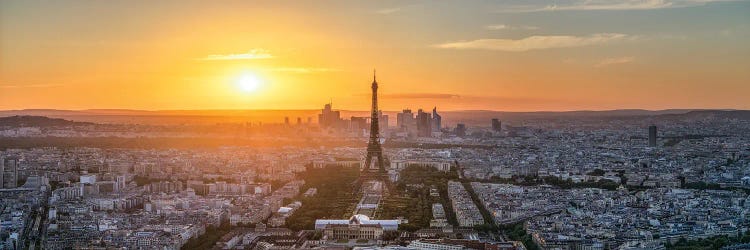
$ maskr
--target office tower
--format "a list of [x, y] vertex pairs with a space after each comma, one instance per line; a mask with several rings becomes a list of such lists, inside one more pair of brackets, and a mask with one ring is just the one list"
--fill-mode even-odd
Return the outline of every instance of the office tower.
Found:
[[365, 117], [358, 117], [352, 116], [350, 121], [349, 124], [349, 129], [353, 131], [367, 128], [367, 118]]
[[[377, 93], [378, 85], [375, 77], [375, 73], [373, 73], [373, 81], [371, 85], [372, 93], [372, 99], [370, 136], [367, 148], [367, 152], [364, 170], [370, 170], [372, 164], [377, 167], [376, 171], [381, 175], [385, 172], [385, 164], [383, 160], [382, 149], [380, 142], [379, 127], [379, 122], [377, 100]], [[373, 158], [376, 158], [377, 163], [373, 163]], [[372, 171], [365, 171], [366, 174]]]
[[655, 125], [651, 125], [648, 129], [648, 143], [649, 147], [656, 147], [657, 145], [657, 128]]
[[417, 113], [416, 119], [417, 121], [417, 136], [422, 137], [429, 137], [431, 136], [432, 128], [432, 118], [430, 113], [423, 112], [423, 110], [419, 109]]
[[497, 132], [501, 132], [502, 128], [501, 124], [502, 125], [500, 120], [496, 118], [494, 118], [491, 120], [491, 124], [493, 131]]
[[297, 125], [301, 125], [302, 124], [302, 120], [301, 117], [297, 117]]
[[379, 119], [380, 131], [383, 132], [387, 131], [389, 124], [389, 116], [384, 114], [383, 114], [382, 110], [378, 112], [379, 116]]
[[406, 132], [407, 132], [414, 129], [410, 129], [414, 127], [416, 127], [414, 116], [414, 115], [410, 109], [404, 109], [401, 113], [397, 114], [397, 126], [398, 130]]
[[436, 108], [435, 106], [432, 111], [432, 131], [435, 132], [439, 132], [441, 128], [442, 124], [442, 117], [437, 113]]
[[16, 188], [18, 179], [18, 168], [19, 162], [17, 158], [13, 157], [9, 157], [7, 158], [0, 158], [0, 188]]
[[463, 137], [467, 135], [466, 134], [467, 129], [464, 123], [458, 123], [455, 130], [455, 134], [459, 137]]
[[285, 125], [289, 125], [290, 124], [289, 117], [285, 117], [284, 119], [284, 123]]
[[332, 108], [332, 103], [327, 103], [329, 104], [325, 104], [324, 109], [323, 108], [320, 115], [319, 113], [319, 120], [318, 120], [320, 127], [325, 128], [335, 127], [339, 125], [341, 120], [339, 111], [333, 111]]

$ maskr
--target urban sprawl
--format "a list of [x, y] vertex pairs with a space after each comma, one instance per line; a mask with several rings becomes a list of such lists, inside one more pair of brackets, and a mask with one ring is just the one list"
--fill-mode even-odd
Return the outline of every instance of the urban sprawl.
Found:
[[[522, 119], [488, 119], [482, 123], [445, 122], [436, 109], [397, 112], [395, 122], [382, 112], [373, 112], [373, 116], [345, 119], [328, 103], [315, 119], [259, 124], [249, 123], [200, 127], [106, 124], [86, 123], [32, 116], [4, 117], [0, 131], [0, 249], [498, 249], [669, 249], [675, 246], [719, 242], [724, 249], [748, 249], [750, 238], [750, 120], [744, 111], [689, 111], [666, 114], [545, 114]], [[382, 146], [384, 172], [365, 164], [372, 117], [379, 119], [379, 142]], [[218, 139], [209, 146], [196, 146], [182, 141]], [[220, 143], [235, 138], [238, 143]]]

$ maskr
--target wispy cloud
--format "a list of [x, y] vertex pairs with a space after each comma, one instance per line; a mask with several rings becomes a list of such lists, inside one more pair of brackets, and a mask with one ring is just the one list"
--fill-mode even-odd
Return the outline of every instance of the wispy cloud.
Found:
[[[442, 93], [380, 93], [378, 98], [387, 99], [435, 99], [433, 100], [442, 99], [459, 99], [462, 97], [456, 94]], [[369, 93], [361, 93], [359, 94], [355, 94], [355, 96], [361, 96], [363, 97], [372, 95]]]
[[635, 61], [635, 57], [627, 57], [606, 58], [594, 65], [596, 67], [603, 67], [618, 64], [623, 64], [630, 63]]
[[448, 99], [459, 98], [460, 96], [455, 94], [435, 93], [400, 93], [398, 94], [381, 94], [380, 97], [387, 99]]
[[376, 10], [375, 13], [385, 15], [393, 14], [394, 13], [402, 11], [400, 7], [396, 7], [394, 8], [388, 8]]
[[214, 54], [198, 59], [201, 60], [206, 60], [210, 61], [217, 60], [245, 60], [262, 59], [266, 59], [273, 58], [273, 55], [269, 53], [269, 51], [262, 49], [253, 49], [245, 53], [233, 54]]
[[63, 86], [63, 84], [6, 84], [0, 84], [0, 88], [6, 88], [10, 89], [17, 88], [43, 88], [54, 87]]
[[485, 29], [490, 30], [535, 30], [539, 29], [539, 27], [533, 26], [514, 26], [503, 24], [492, 24], [494, 25], [489, 25], [485, 26]]
[[511, 6], [505, 6], [497, 12], [506, 13], [540, 12], [547, 11], [574, 11], [597, 10], [646, 10], [672, 8], [677, 8], [701, 6], [712, 3], [719, 2], [723, 2], [746, 1], [744, 0], [587, 0], [583, 1], [575, 1], [567, 2], [551, 5], [533, 5]]
[[337, 72], [341, 71], [340, 69], [332, 68], [320, 68], [300, 67], [282, 67], [278, 68], [272, 68], [271, 71], [284, 72], [296, 73], [303, 74], [316, 73], [333, 72]]
[[586, 36], [532, 36], [520, 39], [481, 39], [465, 41], [452, 42], [434, 45], [433, 47], [449, 49], [477, 49], [492, 50], [514, 52], [521, 52], [533, 50], [537, 50], [559, 48], [566, 48], [598, 45], [616, 41], [631, 40], [637, 38], [634, 36], [616, 33], [599, 33]]

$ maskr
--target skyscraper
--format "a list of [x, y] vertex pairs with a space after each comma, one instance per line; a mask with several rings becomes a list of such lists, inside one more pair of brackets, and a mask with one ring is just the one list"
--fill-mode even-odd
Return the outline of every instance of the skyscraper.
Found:
[[501, 132], [502, 128], [500, 119], [494, 118], [491, 120], [491, 124], [493, 131], [497, 132]]
[[389, 116], [385, 114], [384, 115], [382, 111], [383, 110], [379, 111], [379, 118], [380, 132], [383, 132], [387, 134], [387, 132], [389, 124]]
[[367, 117], [360, 117], [352, 116], [349, 122], [349, 129], [352, 131], [363, 131], [368, 128], [367, 127]]
[[651, 125], [648, 129], [648, 141], [649, 147], [656, 147], [657, 145], [657, 128], [655, 125]]
[[325, 104], [324, 109], [321, 110], [321, 114], [319, 114], [318, 119], [319, 124], [321, 128], [326, 128], [335, 127], [339, 125], [341, 120], [339, 111], [333, 111], [332, 108], [332, 103], [327, 103], [329, 104]]
[[442, 117], [437, 113], [436, 108], [435, 106], [432, 111], [432, 131], [435, 132], [440, 132], [440, 131], [442, 124]]
[[415, 129], [416, 127], [415, 118], [414, 120], [414, 115], [410, 109], [404, 109], [402, 112], [397, 114], [397, 127], [399, 131], [406, 132], [410, 132], [410, 131]]
[[[366, 175], [370, 172], [372, 164], [377, 167], [376, 171], [381, 175], [385, 173], [384, 162], [383, 160], [382, 149], [380, 142], [379, 125], [379, 115], [377, 101], [377, 93], [378, 85], [376, 79], [375, 72], [373, 72], [373, 81], [371, 85], [372, 93], [371, 122], [370, 132], [370, 136], [367, 148], [367, 152], [364, 169]], [[372, 162], [374, 157], [377, 162], [376, 163]]]
[[417, 136], [422, 137], [429, 137], [431, 136], [432, 128], [432, 118], [430, 113], [423, 112], [423, 110], [419, 109], [417, 113], [416, 119], [417, 121]]

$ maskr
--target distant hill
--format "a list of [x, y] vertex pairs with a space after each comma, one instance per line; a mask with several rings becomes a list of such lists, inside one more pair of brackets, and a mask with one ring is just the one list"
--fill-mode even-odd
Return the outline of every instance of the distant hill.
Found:
[[42, 116], [10, 116], [8, 117], [0, 117], [0, 127], [44, 127], [67, 126], [72, 126], [93, 125], [93, 123], [85, 122], [78, 122], [55, 118], [51, 118]]
[[731, 119], [750, 120], [750, 110], [695, 110], [697, 111], [692, 111], [682, 114], [675, 114], [663, 115], [662, 118], [683, 119]]

